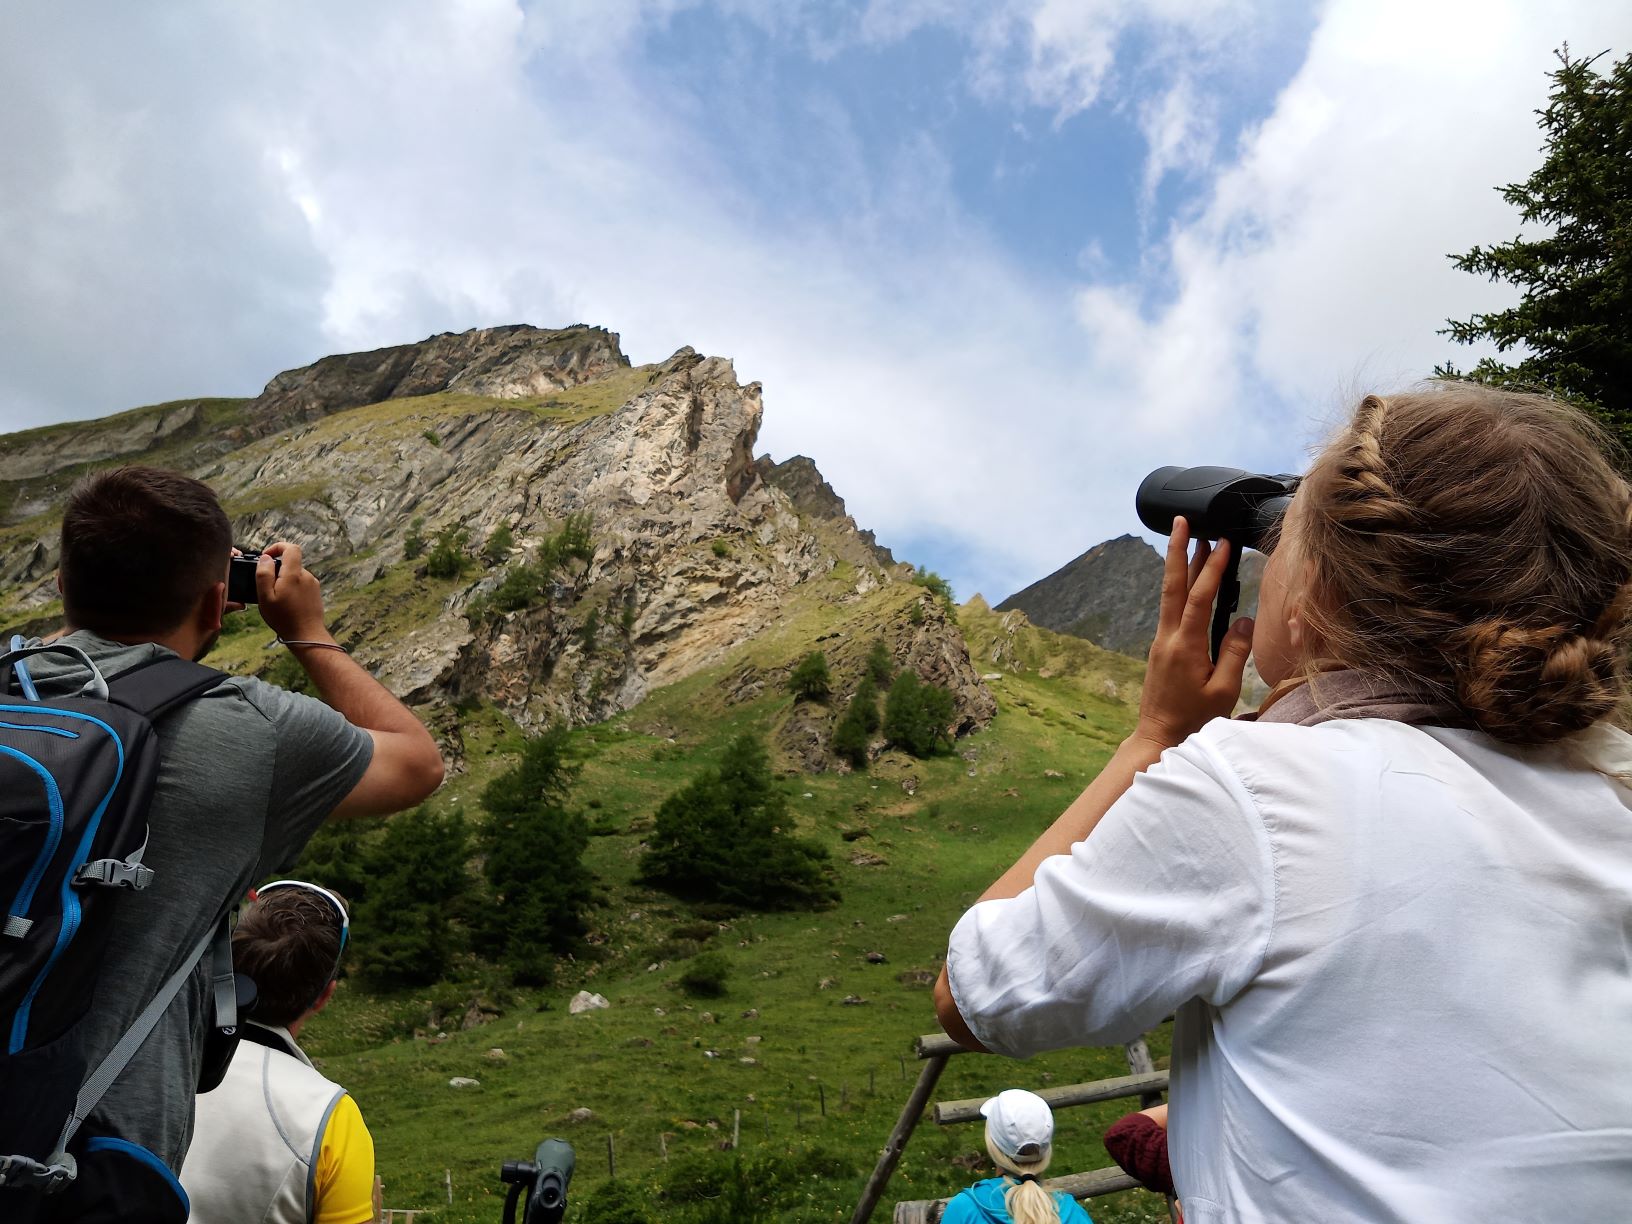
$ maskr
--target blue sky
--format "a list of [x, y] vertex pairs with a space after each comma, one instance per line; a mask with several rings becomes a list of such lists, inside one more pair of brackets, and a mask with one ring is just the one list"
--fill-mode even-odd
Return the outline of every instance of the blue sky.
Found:
[[487, 324], [597, 322], [619, 332], [634, 361], [658, 361], [683, 344], [734, 358], [740, 378], [765, 384], [764, 451], [812, 456], [860, 521], [900, 554], [996, 601], [1108, 536], [1135, 529], [1131, 493], [1147, 469], [1168, 462], [1293, 468], [1361, 391], [1405, 384], [1458, 354], [1435, 331], [1445, 318], [1505, 305], [1507, 292], [1451, 270], [1445, 254], [1512, 235], [1518, 223], [1491, 189], [1532, 169], [1552, 48], [1632, 50], [1632, 6], [1597, 0], [1327, 0], [1326, 4], [1208, 0], [369, 0], [341, 6], [305, 0], [252, 9], [226, 0], [174, 0], [161, 8], [104, 1], [77, 6], [11, 5], [0, 20], [0, 430], [94, 415], [184, 395], [253, 394], [276, 372], [323, 356]]

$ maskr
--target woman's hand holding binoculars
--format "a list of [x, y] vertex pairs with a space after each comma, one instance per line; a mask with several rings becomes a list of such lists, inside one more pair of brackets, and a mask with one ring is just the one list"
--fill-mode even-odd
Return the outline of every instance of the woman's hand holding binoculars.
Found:
[[1246, 661], [1252, 647], [1252, 618], [1239, 617], [1223, 640], [1216, 665], [1209, 657], [1209, 629], [1214, 602], [1223, 580], [1231, 544], [1223, 539], [1215, 546], [1199, 540], [1194, 555], [1189, 557], [1190, 530], [1184, 517], [1174, 519], [1166, 556], [1157, 632], [1149, 653], [1138, 725], [1133, 735], [1159, 750], [1175, 746], [1214, 717], [1228, 717], [1239, 699]]

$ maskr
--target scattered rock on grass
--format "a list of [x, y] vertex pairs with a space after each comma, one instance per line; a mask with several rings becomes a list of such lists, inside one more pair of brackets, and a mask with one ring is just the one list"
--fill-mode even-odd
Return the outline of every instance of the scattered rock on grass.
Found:
[[480, 1087], [480, 1082], [476, 1079], [468, 1077], [458, 1076], [454, 1076], [448, 1082], [448, 1086], [455, 1089], [476, 1088]]
[[865, 1004], [869, 1001], [861, 997], [853, 994], [845, 997], [842, 1001], [842, 1005], [852, 1006]]
[[887, 963], [887, 958], [884, 953], [877, 951], [871, 951], [865, 954], [865, 960], [871, 964], [882, 964]]
[[586, 1107], [578, 1107], [568, 1113], [566, 1119], [570, 1123], [576, 1125], [585, 1123], [594, 1119], [595, 1113]]
[[610, 1007], [609, 1001], [603, 996], [599, 994], [581, 990], [572, 999], [569, 1004], [569, 1013], [574, 1015], [600, 1009], [606, 1009]]

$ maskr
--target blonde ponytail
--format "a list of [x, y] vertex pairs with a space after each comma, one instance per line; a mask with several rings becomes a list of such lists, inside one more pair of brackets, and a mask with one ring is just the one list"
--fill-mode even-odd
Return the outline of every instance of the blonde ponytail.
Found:
[[[1021, 1162], [1002, 1153], [987, 1135], [986, 1142], [987, 1151], [997, 1168], [1011, 1183], [1005, 1190], [1005, 1207], [1015, 1224], [1058, 1224], [1060, 1215], [1054, 1196], [1037, 1180], [1051, 1161], [1052, 1149], [1047, 1147], [1036, 1161]], [[1029, 1175], [1027, 1180], [1018, 1180], [1023, 1175]]]

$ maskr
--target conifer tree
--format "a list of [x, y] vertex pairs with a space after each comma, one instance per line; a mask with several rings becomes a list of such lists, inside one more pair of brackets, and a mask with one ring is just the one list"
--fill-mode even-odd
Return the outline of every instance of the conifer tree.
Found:
[[821, 907], [838, 899], [823, 848], [790, 833], [787, 800], [772, 775], [766, 749], [757, 737], [746, 733], [729, 745], [719, 767], [705, 772], [660, 805], [640, 875], [642, 880], [687, 899], [718, 901], [753, 909], [777, 910]]
[[894, 678], [893, 661], [888, 648], [882, 639], [877, 639], [871, 646], [865, 664], [865, 674], [877, 688], [881, 689], [890, 684]]
[[877, 689], [870, 672], [863, 678], [835, 729], [832, 744], [834, 752], [856, 769], [864, 769], [868, 762], [868, 751], [872, 735], [880, 726]]
[[1444, 333], [1463, 345], [1490, 339], [1504, 355], [1517, 347], [1524, 355], [1512, 364], [1485, 357], [1465, 374], [1448, 364], [1436, 373], [1506, 386], [1543, 388], [1592, 410], [1628, 445], [1632, 445], [1632, 54], [1613, 64], [1603, 76], [1593, 67], [1599, 57], [1572, 59], [1567, 47], [1559, 53], [1548, 105], [1538, 113], [1544, 136], [1542, 164], [1527, 180], [1499, 189], [1525, 225], [1546, 227], [1543, 234], [1475, 248], [1451, 259], [1458, 269], [1518, 286], [1524, 293], [1517, 306], [1449, 323]]
[[831, 679], [825, 655], [822, 651], [813, 651], [802, 659], [789, 678], [789, 687], [796, 699], [804, 700], [825, 701], [831, 690]]
[[948, 738], [947, 728], [956, 709], [951, 694], [941, 686], [923, 683], [912, 670], [902, 672], [892, 685], [885, 702], [883, 732], [890, 742], [917, 757], [926, 758], [933, 755], [941, 741]]
[[566, 760], [568, 732], [555, 726], [525, 744], [520, 762], [485, 787], [481, 802], [488, 815], [479, 837], [485, 856], [485, 875], [494, 896], [481, 924], [484, 945], [523, 983], [546, 983], [553, 977], [555, 955], [572, 951], [586, 930], [584, 915], [591, 898], [593, 876], [581, 860], [590, 838], [586, 820], [567, 806], [577, 769]]
[[441, 817], [422, 807], [392, 817], [368, 857], [370, 869], [366, 893], [356, 911], [355, 963], [361, 974], [380, 987], [398, 988], [431, 984], [446, 977], [464, 943], [462, 930], [453, 920], [474, 890], [468, 870], [469, 840], [467, 826], [458, 812]]

